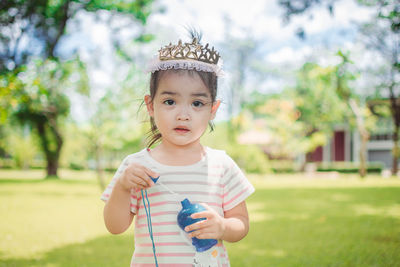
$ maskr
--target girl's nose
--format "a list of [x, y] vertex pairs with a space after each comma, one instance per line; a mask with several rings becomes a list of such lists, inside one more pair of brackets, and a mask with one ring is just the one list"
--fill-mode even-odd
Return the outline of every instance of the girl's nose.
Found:
[[181, 107], [177, 115], [177, 120], [184, 121], [189, 120], [190, 118], [189, 109], [186, 107]]

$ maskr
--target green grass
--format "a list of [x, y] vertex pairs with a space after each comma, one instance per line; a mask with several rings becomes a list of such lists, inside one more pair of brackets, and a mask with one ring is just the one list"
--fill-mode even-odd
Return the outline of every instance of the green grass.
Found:
[[[399, 266], [400, 258], [400, 179], [396, 178], [385, 179], [374, 177], [362, 180], [355, 176], [341, 175], [336, 178], [326, 174], [315, 177], [309, 177], [298, 175], [249, 176], [256, 188], [256, 193], [249, 198], [247, 202], [251, 220], [251, 228], [247, 237], [238, 243], [227, 244], [232, 266]], [[61, 172], [62, 180], [44, 180], [42, 171], [0, 171], [0, 266], [129, 266], [133, 245], [133, 230], [132, 226], [124, 235], [114, 236], [108, 233], [103, 224], [102, 211], [104, 204], [99, 200], [100, 192], [93, 173], [65, 171]]]

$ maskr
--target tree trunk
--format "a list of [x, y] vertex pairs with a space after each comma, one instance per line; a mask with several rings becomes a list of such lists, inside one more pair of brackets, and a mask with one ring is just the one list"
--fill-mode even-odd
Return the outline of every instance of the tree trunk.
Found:
[[361, 178], [364, 178], [366, 176], [367, 172], [367, 162], [366, 157], [367, 147], [367, 143], [369, 138], [369, 134], [365, 131], [360, 131], [361, 143], [359, 154], [360, 155], [360, 159], [359, 174]]
[[[63, 143], [62, 137], [58, 131], [57, 126], [54, 119], [51, 119], [47, 121], [40, 121], [36, 122], [39, 135], [41, 141], [41, 145], [46, 158], [47, 164], [47, 169], [46, 167], [47, 173], [46, 178], [58, 178], [58, 174], [59, 160], [61, 150]], [[51, 140], [49, 140], [50, 136], [54, 138], [55, 145], [55, 149], [53, 150], [50, 149], [50, 144]]]
[[[400, 107], [397, 99], [394, 92], [395, 83], [393, 81], [389, 86], [390, 99], [391, 109], [391, 113], [394, 126], [394, 128], [392, 136], [393, 145], [392, 166], [392, 175], [396, 175], [398, 171], [398, 162], [399, 150], [398, 145], [400, 122]], [[394, 71], [391, 72], [392, 78], [392, 82], [394, 79]]]
[[367, 160], [365, 156], [367, 152], [367, 143], [369, 139], [369, 134], [365, 126], [364, 115], [363, 115], [361, 110], [357, 103], [354, 99], [348, 99], [348, 103], [356, 118], [356, 122], [357, 128], [358, 131], [360, 136], [361, 142], [360, 151], [359, 149], [360, 160], [359, 171], [360, 177], [364, 178], [366, 176], [367, 172]]
[[395, 127], [392, 138], [393, 140], [393, 149], [392, 166], [392, 175], [396, 175], [398, 171], [398, 153], [399, 155], [398, 141], [399, 125], [395, 125]]
[[58, 176], [58, 159], [55, 159], [51, 158], [47, 160], [47, 178], [57, 178]]

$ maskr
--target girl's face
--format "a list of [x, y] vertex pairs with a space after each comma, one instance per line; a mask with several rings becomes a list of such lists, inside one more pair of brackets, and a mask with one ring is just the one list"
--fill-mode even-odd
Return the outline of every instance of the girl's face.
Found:
[[214, 118], [220, 103], [220, 100], [213, 103], [210, 92], [201, 79], [197, 74], [191, 75], [185, 72], [170, 72], [164, 74], [160, 80], [153, 100], [149, 95], [145, 95], [145, 102], [150, 116], [152, 116], [158, 129], [162, 136], [162, 142], [177, 146], [187, 146], [195, 144], [199, 144], [201, 136], [207, 128], [208, 122]]

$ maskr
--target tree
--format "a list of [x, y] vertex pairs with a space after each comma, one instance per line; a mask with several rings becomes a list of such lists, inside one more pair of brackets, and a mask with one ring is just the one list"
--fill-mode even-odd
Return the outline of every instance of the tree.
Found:
[[300, 120], [305, 122], [307, 126], [306, 130], [309, 135], [316, 131], [322, 131], [328, 133], [332, 131], [333, 125], [343, 120], [347, 114], [346, 106], [345, 106], [336, 93], [336, 85], [335, 68], [331, 66], [325, 67], [321, 67], [315, 63], [309, 62], [304, 64], [298, 73], [296, 87], [289, 91], [289, 95], [295, 100], [297, 108], [301, 114], [299, 118]]
[[[392, 135], [393, 144], [392, 159], [392, 174], [396, 174], [398, 171], [398, 159], [400, 155], [399, 139], [400, 129], [400, 56], [400, 33], [399, 26], [397, 26], [388, 19], [384, 18], [383, 19], [381, 14], [376, 20], [371, 23], [364, 24], [361, 28], [366, 46], [369, 50], [377, 51], [384, 61], [383, 66], [377, 66], [384, 71], [376, 75], [377, 82], [375, 83], [376, 91], [374, 95], [384, 99], [389, 99], [391, 115], [393, 124], [394, 125]], [[400, 20], [400, 4], [397, 12], [398, 20]]]
[[337, 55], [341, 58], [341, 62], [335, 67], [336, 71], [336, 92], [343, 101], [347, 103], [354, 116], [355, 120], [356, 127], [360, 136], [361, 144], [359, 152], [360, 160], [359, 173], [361, 177], [365, 177], [367, 173], [367, 161], [366, 157], [367, 153], [367, 143], [369, 139], [371, 129], [375, 123], [374, 120], [375, 119], [366, 103], [365, 98], [363, 99], [355, 94], [354, 90], [350, 87], [349, 82], [356, 79], [355, 74], [351, 73], [348, 66], [352, 64], [349, 58], [349, 55], [339, 51]]
[[287, 93], [290, 99], [293, 99], [296, 109], [299, 114], [298, 120], [303, 123], [305, 137], [309, 140], [308, 145], [304, 152], [306, 153], [314, 151], [317, 147], [326, 145], [328, 138], [332, 135], [335, 126], [345, 120], [349, 115], [347, 108], [336, 92], [336, 75], [334, 66], [322, 67], [315, 63], [309, 62], [304, 64], [302, 68], [298, 71], [297, 79], [295, 87], [287, 90]]
[[[53, 1], [39, 0], [41, 1], [28, 1], [7, 0], [0, 2], [0, 48], [0, 70], [5, 71], [14, 69], [24, 64], [29, 61], [31, 56], [35, 55], [45, 58], [57, 58], [60, 56], [57, 52], [57, 46], [64, 35], [67, 24], [80, 11], [84, 11], [94, 13], [98, 11], [107, 11], [115, 15], [125, 15], [145, 24], [150, 13], [153, 0], [141, 0], [131, 1], [127, 0], [117, 1], [98, 1], [94, 0], [84, 1], [80, 0], [74, 1], [69, 0]], [[26, 45], [27, 40], [34, 45]]]
[[[237, 39], [231, 36], [226, 37], [226, 44], [222, 46], [226, 49], [223, 51], [230, 55], [231, 59], [231, 65], [226, 68], [230, 68], [232, 73], [233, 73], [232, 78], [230, 81], [230, 85], [227, 91], [227, 101], [228, 113], [231, 116], [235, 116], [240, 113], [243, 106], [246, 100], [245, 96], [246, 96], [245, 90], [246, 86], [246, 74], [249, 70], [249, 63], [252, 59], [254, 51], [254, 42], [250, 39]], [[232, 121], [229, 125], [230, 130], [228, 132], [228, 136], [232, 142], [235, 139], [237, 131], [238, 131], [239, 125], [235, 125]]]
[[[0, 77], [2, 90], [7, 88], [7, 95], [1, 96], [11, 99], [18, 100], [15, 113], [21, 122], [29, 123], [35, 125], [41, 140], [42, 148], [47, 160], [47, 176], [57, 176], [58, 160], [63, 143], [63, 139], [59, 125], [60, 119], [67, 115], [69, 109], [68, 100], [57, 80], [60, 76], [65, 81], [76, 79], [77, 72], [65, 67], [62, 55], [57, 52], [57, 48], [66, 32], [65, 30], [68, 23], [73, 20], [75, 15], [80, 11], [95, 13], [102, 10], [110, 13], [112, 17], [123, 15], [144, 24], [149, 16], [152, 0], [122, 1], [72, 1], [68, 0], [58, 1], [17, 1], [7, 0], [0, 3]], [[47, 80], [40, 78], [31, 80], [32, 83], [25, 83], [24, 76], [25, 70], [30, 70], [34, 66]], [[7, 104], [0, 113], [2, 117], [9, 111], [11, 106]], [[35, 58], [40, 58], [33, 66], [29, 63]], [[147, 36], [139, 35], [138, 40], [146, 40]], [[78, 71], [78, 78], [82, 78], [81, 83], [88, 80], [79, 75], [80, 71]], [[76, 59], [75, 66], [83, 66], [80, 61]], [[31, 95], [32, 88], [39, 95]], [[35, 97], [39, 96], [47, 101], [42, 101]], [[119, 46], [118, 41], [114, 45]]]
[[[257, 87], [265, 77], [270, 74], [263, 70], [261, 72], [258, 65], [265, 65], [261, 63], [263, 55], [261, 51], [261, 42], [252, 36], [250, 29], [239, 29], [244, 33], [245, 37], [237, 37], [232, 34], [232, 22], [227, 15], [225, 18], [225, 25], [226, 29], [223, 43], [221, 45], [222, 49], [221, 53], [230, 59], [224, 66], [230, 75], [229, 78], [229, 85], [226, 89], [226, 95], [227, 109], [229, 116], [233, 117], [238, 116], [247, 103], [250, 102], [251, 97], [249, 97], [250, 93], [256, 85]], [[228, 138], [233, 142], [237, 136], [237, 132], [241, 130], [241, 125], [237, 123], [240, 120], [232, 120], [229, 125]], [[252, 80], [258, 79], [254, 84], [251, 84]], [[255, 77], [262, 72], [264, 72], [259, 77]]]
[[306, 126], [305, 122], [298, 120], [301, 114], [296, 106], [294, 99], [288, 97], [284, 94], [272, 95], [266, 98], [259, 95], [259, 99], [262, 98], [265, 100], [252, 107], [248, 107], [253, 115], [251, 130], [262, 133], [267, 137], [262, 140], [253, 140], [260, 143], [266, 153], [273, 159], [294, 159], [298, 156], [303, 154], [324, 143], [326, 138], [323, 134], [315, 132], [311, 135], [307, 135]]
[[[388, 66], [385, 73], [380, 77], [380, 82], [378, 82], [374, 96], [378, 96], [390, 99], [390, 106], [393, 124], [394, 125], [392, 134], [393, 146], [393, 153], [392, 174], [398, 173], [398, 159], [400, 155], [399, 139], [400, 129], [400, 90], [399, 86], [400, 72], [400, 5], [398, 0], [357, 0], [359, 4], [370, 7], [376, 11], [376, 15], [371, 23], [367, 23], [361, 26], [361, 32], [365, 35], [364, 42], [368, 50], [377, 51], [386, 62]], [[299, 0], [293, 1], [281, 0], [280, 3], [285, 10], [285, 18], [288, 19], [294, 15], [304, 13], [314, 6], [323, 3], [327, 5], [332, 14], [335, 0]]]
[[[84, 67], [80, 65], [76, 66], [77, 61], [73, 61], [61, 63], [54, 60], [37, 60], [30, 62], [14, 71], [8, 72], [6, 76], [2, 78], [4, 89], [10, 93], [15, 101], [12, 111], [12, 115], [16, 117], [21, 124], [29, 124], [37, 133], [40, 139], [40, 144], [45, 156], [47, 163], [47, 176], [57, 176], [58, 163], [63, 141], [60, 126], [60, 121], [68, 115], [69, 109], [69, 101], [63, 90], [75, 90], [83, 92], [87, 90], [87, 86]], [[71, 79], [71, 73], [80, 74], [75, 80]]]
[[[133, 92], [127, 93], [117, 92], [114, 90], [109, 90], [100, 100], [94, 101], [90, 97], [88, 100], [88, 105], [92, 106], [94, 112], [89, 121], [83, 128], [83, 133], [87, 141], [88, 149], [91, 155], [94, 159], [97, 176], [100, 187], [104, 190], [105, 188], [104, 173], [103, 173], [105, 162], [107, 157], [113, 159], [117, 153], [117, 158], [128, 155], [130, 151], [135, 150], [142, 146], [142, 142], [144, 138], [144, 130], [143, 125], [137, 120], [135, 120], [135, 114], [140, 104], [133, 101]], [[115, 155], [111, 153], [116, 152]]]
[[297, 79], [295, 87], [286, 88], [281, 94], [273, 96], [254, 95], [254, 103], [246, 106], [253, 115], [253, 129], [259, 128], [270, 135], [270, 139], [265, 149], [270, 156], [274, 158], [288, 158], [292, 159], [300, 155], [313, 151], [318, 147], [326, 144], [329, 136], [332, 134], [334, 125], [341, 121], [348, 116], [348, 110], [346, 106], [336, 93], [336, 73], [334, 67], [322, 67], [314, 63], [309, 62], [304, 64], [301, 69], [297, 72]]

